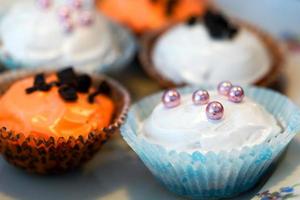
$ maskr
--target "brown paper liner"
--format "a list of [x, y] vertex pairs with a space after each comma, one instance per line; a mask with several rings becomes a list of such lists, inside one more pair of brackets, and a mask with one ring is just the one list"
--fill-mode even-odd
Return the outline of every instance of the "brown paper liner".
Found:
[[[258, 35], [264, 43], [267, 49], [272, 60], [272, 65], [269, 72], [263, 77], [259, 80], [254, 83], [255, 85], [260, 86], [268, 87], [272, 85], [276, 81], [282, 70], [284, 63], [284, 55], [283, 50], [277, 41], [268, 34], [264, 32], [256, 27], [247, 23], [236, 20], [233, 20], [242, 27], [246, 28]], [[177, 84], [162, 75], [157, 69], [152, 61], [152, 52], [158, 38], [174, 25], [174, 24], [167, 27], [163, 28], [159, 30], [149, 32], [144, 35], [140, 40], [140, 44], [139, 59], [144, 70], [148, 75], [159, 83], [162, 87], [167, 88], [176, 87], [185, 85], [186, 84]]]
[[[91, 158], [123, 123], [126, 117], [130, 102], [130, 98], [128, 92], [117, 82], [105, 76], [100, 75], [98, 76], [92, 76], [95, 86], [103, 80], [107, 81], [112, 90], [110, 98], [111, 97], [116, 108], [111, 124], [101, 130], [95, 130], [91, 132], [86, 136], [80, 136], [77, 138], [72, 137], [66, 138], [61, 137], [59, 138], [50, 137], [49, 139], [39, 138], [31, 136], [26, 136], [22, 133], [17, 133], [12, 130], [8, 130], [5, 128], [0, 128], [0, 151], [8, 162], [27, 171], [42, 174], [62, 173], [75, 168]], [[4, 93], [12, 83], [19, 79], [36, 74], [37, 70], [28, 72], [21, 70], [23, 71], [12, 71], [0, 75], [0, 95]]]

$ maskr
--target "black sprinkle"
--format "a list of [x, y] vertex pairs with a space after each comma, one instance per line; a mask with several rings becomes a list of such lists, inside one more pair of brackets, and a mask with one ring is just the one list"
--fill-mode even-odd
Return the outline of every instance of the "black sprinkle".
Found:
[[36, 91], [48, 91], [50, 90], [52, 86], [51, 85], [46, 83], [44, 74], [40, 73], [42, 74], [37, 74], [34, 78], [34, 82], [33, 87], [27, 88], [26, 91], [27, 94], [30, 94]]
[[38, 90], [36, 89], [38, 88], [33, 87], [29, 87], [31, 88], [28, 88], [24, 91], [26, 91], [26, 94], [30, 94]]
[[190, 26], [194, 26], [197, 22], [198, 21], [198, 17], [196, 16], [192, 16], [189, 18], [188, 19], [186, 22], [186, 25]]
[[92, 80], [89, 75], [83, 74], [84, 75], [79, 75], [77, 78], [77, 85], [76, 90], [79, 92], [85, 93], [89, 92], [89, 90], [92, 84]]
[[34, 82], [34, 86], [38, 88], [46, 84], [45, 78], [44, 74], [37, 74], [35, 77]]
[[90, 103], [94, 103], [94, 100], [96, 96], [100, 94], [100, 92], [96, 92], [89, 94], [88, 99], [89, 104]]
[[168, 0], [166, 5], [165, 12], [166, 16], [172, 16], [174, 12], [175, 7], [176, 7], [179, 2], [179, 0]]
[[[92, 80], [90, 76], [86, 74], [80, 75], [77, 76], [72, 68], [66, 68], [66, 69], [59, 71], [57, 74], [58, 81], [53, 81], [49, 83], [46, 83], [46, 79], [44, 74], [37, 74], [34, 79], [34, 83], [33, 86], [26, 89], [26, 94], [30, 94], [36, 91], [49, 91], [53, 87], [59, 87], [58, 93], [65, 101], [69, 102], [73, 102], [77, 100], [78, 96], [77, 92], [88, 93], [92, 84]], [[88, 96], [88, 101], [92, 103], [97, 95], [101, 93], [106, 94], [110, 94], [110, 88], [106, 82], [102, 82], [99, 86], [96, 91]]]
[[77, 82], [76, 84], [76, 75], [72, 67], [70, 67], [65, 69], [64, 69], [58, 72], [57, 75], [58, 79], [62, 86], [63, 85], [69, 85], [76, 86]]
[[99, 92], [106, 95], [110, 95], [111, 93], [111, 89], [109, 85], [106, 81], [102, 81], [99, 86], [97, 90]]
[[95, 92], [90, 94], [88, 97], [88, 102], [90, 103], [94, 103], [94, 100], [97, 95], [101, 94], [110, 95], [111, 93], [111, 89], [109, 85], [106, 81], [102, 81]]
[[38, 89], [38, 90], [43, 91], [45, 92], [50, 90], [51, 89], [51, 85], [47, 84], [43, 84], [45, 85], [41, 85]]
[[34, 83], [34, 87], [38, 89], [36, 90], [43, 91], [49, 91], [51, 89], [51, 85], [47, 84], [45, 78], [44, 74], [38, 74], [35, 76]]
[[237, 27], [230, 23], [222, 14], [211, 11], [207, 11], [203, 18], [203, 21], [208, 30], [211, 37], [215, 39], [231, 39], [236, 35], [238, 31]]
[[65, 101], [72, 102], [76, 101], [78, 98], [78, 96], [76, 92], [76, 89], [67, 85], [62, 85], [59, 89], [59, 93], [60, 95]]

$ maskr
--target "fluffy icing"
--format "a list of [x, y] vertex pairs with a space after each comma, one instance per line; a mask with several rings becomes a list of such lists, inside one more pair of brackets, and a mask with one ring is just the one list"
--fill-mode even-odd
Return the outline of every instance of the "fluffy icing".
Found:
[[152, 113], [145, 121], [142, 126], [141, 137], [153, 143], [161, 145], [171, 150], [192, 152], [197, 150], [203, 152], [214, 151], [212, 152], [227, 151], [234, 149], [240, 149], [246, 146], [251, 146], [265, 142], [269, 138], [279, 133], [281, 129], [275, 118], [262, 107], [249, 98], [245, 97], [242, 103], [233, 103], [227, 100], [226, 97], [219, 95], [214, 92], [210, 91], [210, 101], [216, 100], [222, 103], [224, 107], [224, 116], [222, 120], [218, 121], [211, 121], [207, 119], [205, 111], [206, 105], [201, 106], [197, 106], [192, 103], [191, 94], [182, 97], [181, 104], [177, 107], [169, 109], [164, 107], [162, 103], [158, 104], [154, 109]]
[[[5, 15], [1, 24], [1, 28], [0, 33], [3, 45], [3, 51], [7, 53], [14, 59], [28, 67], [33, 67], [44, 66], [48, 67], [59, 66], [69, 66], [69, 65], [85, 67], [85, 69], [92, 69], [98, 67], [102, 64], [107, 62], [117, 55], [117, 49], [114, 47], [109, 27], [106, 20], [91, 7], [84, 8], [82, 11], [74, 11], [72, 17], [75, 24], [74, 32], [66, 33], [60, 20], [58, 13], [62, 6], [63, 1], [59, 1], [47, 9], [42, 9], [32, 1], [18, 3], [13, 6], [9, 13]], [[80, 26], [75, 18], [85, 11], [91, 12], [94, 18], [94, 23], [89, 26]]]
[[[26, 94], [24, 89], [31, 87], [33, 84], [33, 78], [31, 77], [16, 82], [8, 89], [4, 95], [0, 97], [0, 128], [5, 127], [10, 130], [27, 135], [31, 134], [32, 135], [48, 138], [49, 136], [60, 137], [67, 137], [72, 136], [77, 137], [80, 135], [86, 136], [91, 130], [100, 129], [109, 125], [111, 119], [113, 114], [114, 106], [111, 99], [103, 95], [98, 95], [95, 99], [95, 103], [91, 104], [87, 101], [88, 94], [80, 93], [78, 95], [78, 100], [72, 103], [66, 102], [59, 96], [57, 87], [53, 87], [50, 91], [46, 92], [37, 91], [31, 94]], [[56, 80], [56, 77], [52, 76], [47, 78], [47, 81]]]
[[263, 77], [270, 70], [271, 64], [271, 60], [267, 50], [263, 43], [255, 33], [243, 28], [240, 29], [238, 34], [231, 40], [218, 40], [211, 38], [206, 28], [203, 24], [199, 24], [192, 26], [181, 24], [169, 30], [159, 38], [153, 50], [152, 59], [158, 71], [164, 76], [176, 83], [188, 83], [193, 84], [210, 83], [214, 84], [222, 80], [229, 80], [241, 84], [248, 84], [253, 83]]

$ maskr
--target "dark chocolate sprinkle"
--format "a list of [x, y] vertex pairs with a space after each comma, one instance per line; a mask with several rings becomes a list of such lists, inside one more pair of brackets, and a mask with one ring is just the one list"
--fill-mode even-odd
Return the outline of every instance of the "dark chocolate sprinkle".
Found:
[[81, 75], [80, 74], [77, 78], [77, 85], [76, 90], [79, 92], [85, 93], [89, 92], [89, 88], [91, 87], [92, 83], [92, 79], [90, 78], [91, 77], [85, 74]]
[[231, 39], [236, 35], [238, 31], [237, 27], [230, 23], [222, 14], [212, 11], [207, 11], [203, 18], [204, 25], [206, 26], [209, 33], [212, 38], [217, 39]]
[[24, 91], [26, 91], [26, 94], [30, 94], [38, 90], [36, 89], [38, 88], [33, 87], [29, 87], [31, 88], [28, 88]]
[[46, 83], [44, 74], [37, 74], [35, 77], [34, 82], [34, 86], [37, 90], [42, 91], [49, 91], [51, 88], [51, 86]]
[[49, 91], [51, 89], [51, 85], [46, 83], [44, 74], [40, 73], [42, 74], [37, 74], [34, 79], [34, 86], [26, 89], [26, 93], [29, 94], [30, 94], [36, 91]]
[[65, 101], [72, 102], [76, 101], [78, 98], [78, 96], [76, 92], [76, 89], [67, 85], [62, 85], [59, 89], [59, 93], [60, 95]]
[[63, 85], [69, 85], [76, 86], [77, 82], [76, 81], [76, 75], [72, 67], [68, 67], [68, 68], [62, 70], [57, 73], [57, 75], [58, 79], [62, 86]]
[[38, 90], [43, 91], [45, 92], [50, 90], [51, 89], [51, 85], [47, 84], [43, 84], [45, 85], [41, 85], [38, 89]]
[[106, 81], [102, 81], [99, 86], [97, 90], [99, 92], [106, 95], [110, 95], [111, 93], [111, 89], [109, 85]]
[[90, 103], [94, 103], [94, 100], [97, 95], [101, 94], [110, 95], [111, 93], [111, 89], [109, 85], [106, 81], [102, 81], [95, 92], [90, 94], [88, 97], [88, 102]]
[[195, 25], [197, 23], [198, 19], [198, 17], [196, 16], [190, 16], [192, 17], [188, 18], [187, 22], [186, 20], [186, 25], [191, 26]]
[[174, 12], [175, 7], [176, 7], [179, 2], [179, 0], [168, 0], [166, 5], [165, 12], [166, 16], [172, 16]]
[[89, 94], [88, 99], [89, 104], [90, 103], [94, 103], [94, 100], [96, 96], [100, 94], [100, 92], [96, 92]]
[[35, 77], [34, 82], [34, 86], [38, 88], [46, 84], [46, 83], [45, 79], [44, 74], [37, 74]]
[[[58, 81], [53, 81], [49, 83], [46, 83], [46, 79], [44, 74], [37, 74], [34, 79], [34, 83], [33, 86], [26, 89], [26, 94], [30, 94], [36, 91], [49, 91], [53, 87], [59, 87], [58, 92], [62, 99], [68, 102], [75, 102], [78, 98], [77, 92], [88, 93], [92, 85], [92, 80], [90, 76], [86, 74], [80, 75], [77, 76], [72, 68], [66, 68], [66, 69], [59, 71], [57, 74]], [[110, 88], [104, 80], [99, 86], [96, 91], [88, 96], [88, 102], [93, 103], [96, 96], [102, 93], [105, 94], [110, 94]]]

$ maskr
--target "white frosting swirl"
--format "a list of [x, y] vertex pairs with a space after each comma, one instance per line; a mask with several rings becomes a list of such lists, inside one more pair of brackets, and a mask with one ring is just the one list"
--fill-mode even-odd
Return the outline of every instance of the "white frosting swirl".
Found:
[[222, 120], [218, 121], [214, 121], [208, 120], [205, 111], [206, 105], [198, 106], [194, 105], [191, 98], [191, 94], [182, 97], [181, 104], [177, 107], [169, 109], [164, 107], [162, 103], [158, 104], [148, 118], [143, 124], [140, 137], [145, 139], [152, 143], [161, 145], [170, 150], [193, 152], [197, 150], [201, 152], [206, 152], [211, 151], [215, 152], [224, 151], [229, 151], [233, 149], [240, 149], [246, 146], [251, 146], [262, 143], [282, 131], [275, 118], [262, 107], [249, 98], [245, 97], [242, 103], [233, 103], [229, 101], [223, 96], [219, 95], [214, 92], [210, 91], [210, 100], [218, 101], [224, 105], [224, 116]]
[[263, 43], [256, 34], [251, 32], [247, 29], [241, 28], [236, 36], [232, 39], [212, 39], [203, 23], [192, 26], [181, 24], [170, 29], [158, 39], [153, 50], [152, 58], [153, 62], [157, 69], [162, 75], [176, 83], [187, 83], [194, 84], [209, 83], [214, 84], [222, 80], [229, 80], [241, 84], [248, 84], [253, 83], [263, 77], [270, 70], [271, 64], [271, 60], [267, 50]]
[[[87, 68], [97, 67], [115, 57], [118, 50], [114, 48], [111, 36], [111, 32], [105, 19], [90, 7], [88, 8], [85, 7], [81, 10], [72, 10], [72, 19], [75, 24], [74, 30], [70, 33], [66, 33], [62, 24], [59, 18], [58, 12], [63, 6], [62, 0], [47, 9], [42, 9], [32, 1], [17, 3], [3, 19], [0, 32], [3, 45], [3, 51], [7, 52], [12, 58], [29, 67], [50, 66], [48, 67], [59, 66], [69, 66], [67, 65], [79, 66]], [[85, 11], [91, 12], [94, 17], [94, 21], [92, 25], [88, 26], [79, 25], [79, 15]]]

